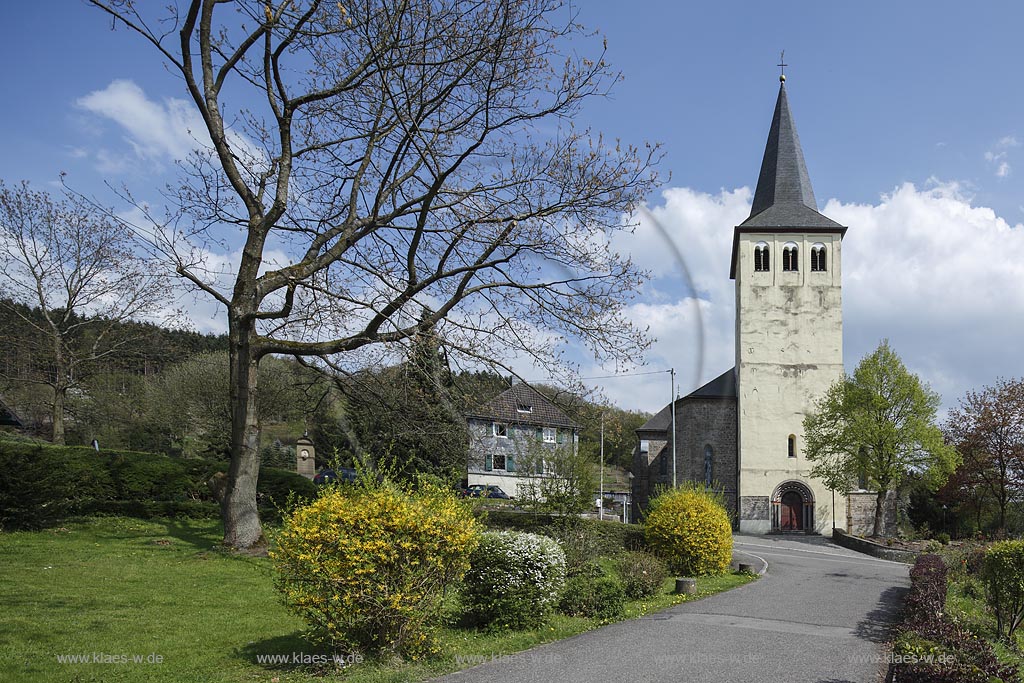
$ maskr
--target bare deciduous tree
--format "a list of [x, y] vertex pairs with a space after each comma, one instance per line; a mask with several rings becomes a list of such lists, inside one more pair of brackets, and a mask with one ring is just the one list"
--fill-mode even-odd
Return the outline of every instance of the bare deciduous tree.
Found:
[[[585, 100], [605, 95], [617, 76], [602, 59], [579, 56], [577, 38], [586, 36], [571, 7], [556, 0], [357, 0], [343, 3], [314, 0], [181, 0], [160, 17], [154, 4], [117, 0], [89, 0], [148, 41], [180, 76], [210, 138], [182, 167], [186, 177], [170, 192], [171, 216], [154, 219], [155, 237], [174, 260], [179, 274], [225, 306], [230, 332], [233, 455], [223, 512], [226, 544], [248, 548], [262, 536], [255, 501], [259, 437], [255, 402], [259, 360], [269, 354], [317, 357], [339, 366], [357, 354], [373, 353], [434, 327], [452, 354], [496, 360], [524, 353], [551, 367], [572, 339], [600, 358], [632, 359], [646, 347], [647, 339], [622, 316], [622, 307], [644, 278], [629, 261], [608, 248], [609, 234], [629, 227], [623, 217], [656, 183], [650, 165], [658, 150], [611, 144], [572, 124]], [[231, 229], [242, 231], [239, 264], [225, 279], [205, 272], [207, 246], [226, 243]]]
[[125, 321], [157, 313], [167, 301], [166, 279], [136, 252], [137, 241], [128, 229], [101, 210], [73, 195], [55, 201], [49, 194], [32, 190], [26, 182], [10, 189], [0, 181], [0, 280], [4, 286], [0, 303], [6, 315], [19, 319], [18, 329], [31, 331], [4, 345], [27, 355], [23, 362], [5, 365], [5, 380], [42, 385], [49, 388], [53, 443], [65, 443], [65, 406], [68, 393], [101, 366], [130, 351], [132, 340], [120, 330]]

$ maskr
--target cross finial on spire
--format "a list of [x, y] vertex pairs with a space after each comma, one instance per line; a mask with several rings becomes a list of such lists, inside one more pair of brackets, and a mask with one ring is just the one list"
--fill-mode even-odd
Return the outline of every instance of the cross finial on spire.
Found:
[[780, 75], [780, 82], [784, 83], [786, 79], [784, 71], [785, 67], [788, 66], [784, 61], [784, 49], [780, 53], [780, 63], [776, 66], [779, 66], [781, 70]]

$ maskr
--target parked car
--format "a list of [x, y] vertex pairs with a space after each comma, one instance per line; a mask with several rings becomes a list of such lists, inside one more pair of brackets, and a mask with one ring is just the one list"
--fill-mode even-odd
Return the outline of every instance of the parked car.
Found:
[[337, 482], [352, 482], [356, 481], [358, 475], [355, 469], [349, 468], [339, 468], [335, 469], [323, 469], [314, 476], [313, 481], [316, 485], [327, 484]]
[[463, 489], [462, 493], [464, 497], [478, 497], [496, 499], [509, 499], [513, 498], [503, 491], [499, 486], [495, 485], [474, 484]]

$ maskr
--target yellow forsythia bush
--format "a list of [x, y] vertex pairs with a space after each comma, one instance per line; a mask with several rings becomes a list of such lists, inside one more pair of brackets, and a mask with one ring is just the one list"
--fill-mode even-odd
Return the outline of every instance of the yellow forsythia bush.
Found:
[[645, 538], [649, 548], [666, 561], [674, 572], [687, 576], [720, 574], [727, 570], [732, 558], [732, 527], [720, 495], [699, 486], [690, 485], [666, 491], [654, 499], [650, 504], [644, 524]]
[[468, 568], [470, 554], [476, 548], [481, 530], [470, 510], [449, 491], [429, 486], [414, 491], [388, 481], [377, 483], [366, 479], [354, 486], [326, 488], [316, 500], [286, 516], [270, 555], [275, 565], [275, 584], [287, 605], [310, 625], [315, 636], [326, 644], [370, 655], [395, 653], [415, 659], [435, 651], [429, 631], [433, 618], [438, 615], [444, 588], [460, 579]]

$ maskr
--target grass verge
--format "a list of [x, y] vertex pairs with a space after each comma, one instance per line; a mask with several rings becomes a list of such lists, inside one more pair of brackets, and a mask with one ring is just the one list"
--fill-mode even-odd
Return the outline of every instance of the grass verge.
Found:
[[1002, 663], [1024, 669], [1024, 635], [1019, 631], [1015, 633], [1011, 643], [997, 637], [995, 617], [987, 606], [982, 584], [976, 577], [959, 572], [951, 572], [947, 594], [946, 607], [952, 617], [975, 635], [990, 642], [998, 660]]
[[[39, 532], [0, 533], [0, 679], [30, 683], [56, 681], [266, 681], [274, 683], [339, 680], [355, 683], [417, 681], [600, 627], [603, 621], [556, 615], [540, 629], [492, 634], [445, 627], [439, 633], [444, 655], [425, 663], [366, 662], [339, 670], [334, 665], [292, 661], [296, 652], [309, 658], [328, 657], [303, 639], [303, 623], [285, 609], [272, 585], [270, 560], [229, 554], [219, 549], [221, 531], [217, 522], [205, 520], [140, 520], [125, 518], [90, 518]], [[672, 596], [672, 581], [667, 579], [659, 596], [627, 603], [626, 618], [632, 618], [745, 584], [754, 577], [729, 574], [699, 579], [697, 596]]]

